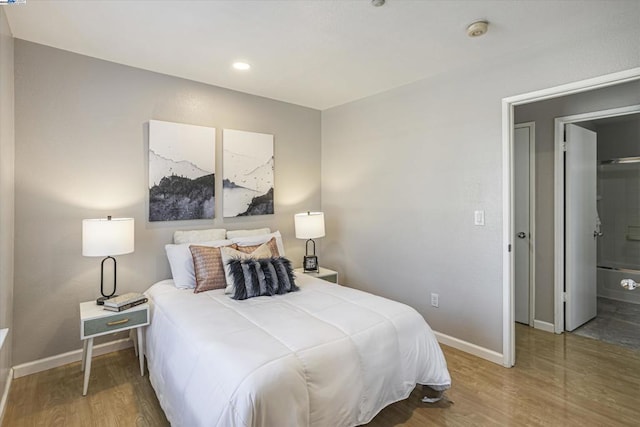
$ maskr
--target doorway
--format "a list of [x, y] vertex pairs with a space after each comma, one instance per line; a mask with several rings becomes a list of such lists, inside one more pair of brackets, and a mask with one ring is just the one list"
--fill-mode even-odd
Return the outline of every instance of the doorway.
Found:
[[[564, 192], [565, 240], [564, 325], [556, 325], [559, 329], [636, 350], [640, 349], [640, 337], [637, 332], [640, 327], [640, 296], [621, 287], [621, 279], [640, 280], [640, 231], [640, 200], [640, 104], [629, 107], [607, 110], [556, 119], [559, 126], [564, 123], [565, 142], [562, 147], [565, 156], [564, 169], [565, 183]], [[577, 191], [569, 183], [576, 169], [583, 169], [577, 174], [580, 178]], [[591, 144], [589, 160], [584, 161], [579, 153]], [[575, 193], [581, 193], [586, 200], [575, 202]], [[568, 160], [575, 158], [578, 151], [578, 165]], [[571, 132], [577, 132], [579, 138], [571, 138]], [[584, 134], [592, 141], [583, 141]], [[562, 135], [557, 135], [557, 140], [562, 140]], [[589, 180], [591, 185], [584, 185]]]
[[[513, 153], [515, 117], [514, 111], [515, 107], [587, 92], [609, 87], [616, 87], [625, 83], [636, 82], [640, 79], [640, 67], [624, 71], [525, 94], [504, 98], [502, 102], [503, 130], [503, 238], [504, 245], [503, 260], [503, 365], [509, 367], [515, 364], [515, 329], [514, 272], [515, 254], [513, 250], [515, 232], [514, 223], [514, 189], [513, 182], [514, 178]], [[551, 313], [549, 326], [553, 329], [557, 317], [555, 313]], [[547, 270], [553, 270], [553, 277], [560, 273], [552, 267]], [[538, 311], [537, 302], [536, 297], [536, 311]], [[554, 283], [555, 279], [548, 282]]]
[[[595, 181], [588, 195], [583, 195], [586, 201], [570, 202], [572, 196], [584, 189], [579, 180], [585, 180], [578, 175], [573, 180], [580, 189], [574, 189], [569, 181], [572, 170], [586, 167], [582, 165], [570, 166], [568, 162], [572, 156], [568, 156], [570, 130], [582, 129], [575, 124], [590, 122], [593, 127], [594, 121], [626, 116], [640, 113], [640, 105], [613, 109], [555, 118], [555, 141], [554, 150], [555, 164], [554, 171], [555, 177], [554, 200], [555, 255], [554, 306], [554, 329], [556, 333], [573, 330], [587, 321], [596, 316], [597, 286], [597, 240], [601, 235], [596, 205], [597, 197]], [[597, 166], [595, 149], [596, 137], [593, 135], [593, 160], [588, 172], [590, 176], [596, 177]], [[597, 135], [592, 131], [584, 130], [575, 145], [579, 147], [584, 144], [585, 134]], [[579, 217], [585, 221], [577, 226], [572, 220]], [[575, 213], [571, 209], [578, 209]]]

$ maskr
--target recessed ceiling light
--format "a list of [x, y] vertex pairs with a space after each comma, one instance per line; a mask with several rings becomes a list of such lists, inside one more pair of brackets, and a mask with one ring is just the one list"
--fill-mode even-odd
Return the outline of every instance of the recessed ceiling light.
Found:
[[233, 63], [233, 68], [237, 70], [245, 71], [250, 69], [251, 68], [250, 64], [249, 64], [245, 62], [237, 62]]

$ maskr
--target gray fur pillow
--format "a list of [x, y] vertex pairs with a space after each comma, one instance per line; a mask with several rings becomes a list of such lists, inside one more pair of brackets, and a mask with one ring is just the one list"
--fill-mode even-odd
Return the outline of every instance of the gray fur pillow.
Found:
[[272, 258], [248, 259], [232, 259], [228, 261], [229, 270], [233, 279], [235, 290], [233, 299], [240, 300], [260, 296], [270, 296], [299, 290], [294, 281], [294, 276], [293, 269], [289, 260], [283, 257], [270, 257]]

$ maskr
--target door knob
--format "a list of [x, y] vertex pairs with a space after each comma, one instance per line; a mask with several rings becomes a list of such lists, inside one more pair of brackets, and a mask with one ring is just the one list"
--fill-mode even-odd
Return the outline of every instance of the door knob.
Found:
[[594, 238], [603, 236], [603, 233], [597, 230], [593, 232], [593, 236]]
[[522, 239], [526, 238], [526, 233], [524, 232], [519, 232], [517, 235], [518, 238]]

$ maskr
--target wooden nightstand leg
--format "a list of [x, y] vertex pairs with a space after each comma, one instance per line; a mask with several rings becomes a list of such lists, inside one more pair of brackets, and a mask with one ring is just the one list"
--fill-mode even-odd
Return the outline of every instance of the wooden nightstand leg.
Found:
[[88, 340], [86, 339], [84, 340], [83, 341], [83, 349], [82, 356], [81, 369], [82, 373], [85, 369], [86, 359], [87, 346]]
[[90, 375], [92, 358], [93, 342], [93, 337], [86, 340], [88, 342], [86, 346], [87, 348], [86, 360], [86, 364], [84, 373], [84, 377], [83, 396], [86, 396], [88, 388], [89, 379]]
[[141, 376], [144, 376], [144, 345], [142, 327], [138, 327], [137, 330], [137, 336], [138, 352], [140, 367]]
[[137, 338], [138, 334], [136, 333], [138, 328], [136, 328], [136, 331], [132, 330], [130, 330], [130, 339], [132, 339], [134, 348], [135, 355], [138, 356], [139, 354], [139, 352], [138, 347], [139, 347]]

